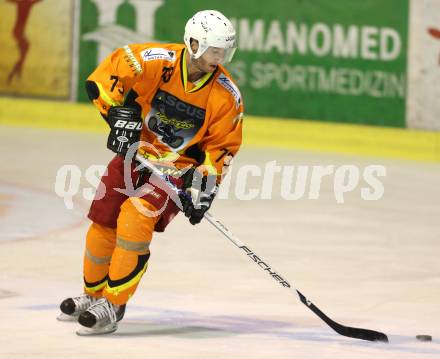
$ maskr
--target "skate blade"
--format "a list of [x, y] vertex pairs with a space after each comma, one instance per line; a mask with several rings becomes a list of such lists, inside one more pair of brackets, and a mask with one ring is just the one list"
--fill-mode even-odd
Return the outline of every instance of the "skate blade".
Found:
[[89, 336], [100, 335], [109, 334], [115, 332], [117, 329], [117, 323], [113, 323], [103, 327], [97, 328], [89, 328], [82, 326], [75, 332], [79, 336]]
[[64, 322], [77, 322], [78, 320], [78, 316], [68, 315], [64, 313], [62, 313], [58, 315], [56, 319], [59, 321]]

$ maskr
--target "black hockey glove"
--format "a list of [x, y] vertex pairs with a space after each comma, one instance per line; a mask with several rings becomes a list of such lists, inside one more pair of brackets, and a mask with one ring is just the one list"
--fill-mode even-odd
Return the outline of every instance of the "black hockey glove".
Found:
[[139, 109], [121, 106], [115, 106], [110, 108], [108, 115], [108, 122], [111, 128], [107, 143], [107, 148], [116, 153], [121, 155], [125, 155], [131, 145], [139, 141], [143, 123]]
[[186, 172], [184, 176], [184, 190], [188, 189], [191, 187], [196, 190], [197, 195], [193, 198], [188, 190], [180, 195], [180, 199], [182, 203], [185, 216], [189, 218], [189, 222], [193, 225], [200, 223], [205, 213], [209, 210], [218, 190], [218, 187], [216, 183], [216, 176], [203, 176], [200, 172], [193, 168]]

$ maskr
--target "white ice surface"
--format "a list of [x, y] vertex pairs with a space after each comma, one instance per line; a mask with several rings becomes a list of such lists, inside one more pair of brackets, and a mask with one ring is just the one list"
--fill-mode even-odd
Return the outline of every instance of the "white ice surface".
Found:
[[[0, 358], [192, 358], [377, 358], [440, 358], [440, 165], [288, 151], [244, 148], [235, 165], [260, 164], [276, 159], [279, 164], [302, 165], [356, 164], [362, 168], [370, 164], [381, 164], [387, 167], [384, 197], [378, 201], [361, 201], [358, 190], [346, 196], [345, 204], [336, 204], [330, 182], [323, 183], [321, 197], [316, 200], [285, 201], [276, 192], [271, 200], [238, 201], [233, 195], [229, 201], [218, 199], [212, 210], [239, 238], [274, 267], [330, 317], [343, 324], [383, 331], [390, 336], [390, 344], [373, 343], [342, 337], [331, 330], [293, 295], [282, 288], [206, 222], [192, 228], [182, 216], [178, 216], [164, 234], [155, 234], [149, 268], [127, 309], [126, 315], [116, 334], [91, 338], [77, 337], [74, 333], [77, 324], [57, 322], [58, 305], [63, 298], [80, 292], [82, 284], [82, 254], [88, 222], [85, 217], [89, 203], [78, 196], [74, 198], [75, 210], [67, 210], [53, 191], [56, 172], [62, 164], [77, 164], [84, 171], [90, 164], [106, 164], [112, 155], [105, 149], [105, 136], [97, 135], [1, 127], [0, 132], [0, 181], [3, 198], [29, 198], [33, 203], [27, 207], [35, 212], [35, 217], [25, 216], [16, 203], [3, 204], [0, 222], [13, 215], [22, 220], [17, 232], [28, 234], [0, 242]], [[430, 343], [416, 342], [415, 334], [431, 334], [435, 339]], [[261, 181], [256, 177], [250, 186], [257, 188]], [[0, 229], [2, 235], [12, 222], [8, 221]], [[13, 196], [3, 193], [9, 187]], [[53, 224], [43, 219], [50, 215]], [[41, 230], [47, 223], [47, 233]]]

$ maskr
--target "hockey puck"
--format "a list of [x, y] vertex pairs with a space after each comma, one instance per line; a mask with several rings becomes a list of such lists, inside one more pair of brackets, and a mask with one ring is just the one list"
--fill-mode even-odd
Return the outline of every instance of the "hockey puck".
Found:
[[416, 339], [420, 341], [427, 342], [431, 342], [432, 340], [432, 336], [430, 335], [416, 335]]

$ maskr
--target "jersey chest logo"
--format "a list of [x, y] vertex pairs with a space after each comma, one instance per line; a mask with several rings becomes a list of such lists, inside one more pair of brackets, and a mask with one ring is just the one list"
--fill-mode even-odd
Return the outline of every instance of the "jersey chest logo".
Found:
[[149, 130], [155, 134], [161, 142], [169, 146], [172, 150], [176, 152], [184, 148], [192, 139], [200, 129], [204, 123], [206, 112], [204, 109], [198, 107], [180, 100], [175, 96], [165, 91], [159, 89], [153, 98], [151, 109], [145, 121]]

